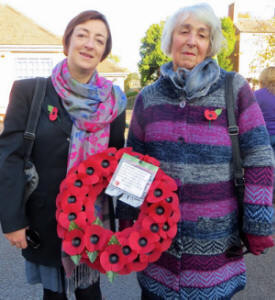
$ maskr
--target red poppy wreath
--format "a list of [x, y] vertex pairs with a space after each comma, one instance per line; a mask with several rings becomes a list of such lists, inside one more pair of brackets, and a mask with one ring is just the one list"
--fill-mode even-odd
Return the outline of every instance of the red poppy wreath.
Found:
[[128, 274], [134, 271], [140, 271], [146, 268], [148, 264], [159, 259], [162, 253], [170, 247], [173, 238], [177, 232], [177, 223], [180, 217], [178, 197], [176, 193], [177, 187], [176, 182], [159, 168], [142, 205], [141, 204], [139, 216], [133, 226], [118, 232], [113, 232], [104, 228], [100, 219], [94, 215], [95, 209], [94, 205], [98, 195], [102, 193], [109, 183], [114, 172], [121, 158], [124, 153], [137, 157], [141, 160], [159, 167], [160, 163], [152, 157], [135, 152], [130, 148], [124, 148], [117, 151], [115, 148], [109, 148], [102, 152], [91, 156], [70, 171], [60, 185], [60, 192], [57, 198], [57, 229], [58, 235], [62, 240], [62, 250], [69, 255], [75, 264], [85, 263], [92, 268], [106, 274], [111, 282], [116, 274]]

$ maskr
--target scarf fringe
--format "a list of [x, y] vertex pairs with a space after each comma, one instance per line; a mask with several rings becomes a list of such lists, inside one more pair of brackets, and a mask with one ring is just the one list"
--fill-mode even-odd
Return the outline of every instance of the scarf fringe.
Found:
[[69, 300], [73, 300], [74, 291], [78, 288], [86, 288], [99, 280], [100, 275], [99, 271], [95, 270], [92, 269], [85, 264], [79, 264], [73, 271], [73, 272], [70, 277], [66, 277], [66, 293]]

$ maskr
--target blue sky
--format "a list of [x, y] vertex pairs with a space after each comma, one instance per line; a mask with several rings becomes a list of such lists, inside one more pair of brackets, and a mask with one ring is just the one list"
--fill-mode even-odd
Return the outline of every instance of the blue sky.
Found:
[[[46, 29], [57, 35], [62, 35], [66, 26], [70, 19], [82, 11], [89, 9], [95, 9], [105, 14], [110, 24], [113, 38], [113, 48], [112, 53], [120, 57], [120, 65], [127, 68], [131, 71], [137, 70], [136, 65], [140, 59], [139, 53], [140, 41], [151, 24], [158, 23], [162, 20], [164, 20], [182, 6], [203, 2], [208, 2], [213, 8], [219, 17], [227, 16], [228, 10], [228, 5], [234, 1], [230, 0], [210, 0], [206, 1], [198, 0], [136, 0], [99, 0], [93, 1], [89, 0], [79, 0], [75, 1], [61, 0], [0, 0], [0, 4], [7, 4], [21, 12]], [[247, 0], [238, 0], [239, 10], [243, 12], [249, 12], [253, 15], [261, 18], [265, 18], [273, 16], [275, 7], [274, 0], [263, 0], [259, 1]]]

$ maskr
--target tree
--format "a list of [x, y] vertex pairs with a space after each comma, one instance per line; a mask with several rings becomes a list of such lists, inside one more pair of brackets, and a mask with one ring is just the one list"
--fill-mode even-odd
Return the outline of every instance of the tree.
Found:
[[[267, 33], [254, 34], [255, 38], [255, 49], [257, 49], [253, 59], [252, 60], [249, 65], [250, 71], [253, 74], [252, 77], [258, 77], [258, 73], [265, 68], [270, 66], [274, 66], [275, 64], [275, 37], [274, 33], [268, 33], [268, 29], [266, 23], [262, 23], [260, 24], [262, 31]], [[270, 21], [273, 27], [274, 25], [275, 27], [275, 18], [274, 18]]]
[[145, 37], [141, 39], [142, 44], [140, 48], [140, 53], [141, 59], [138, 65], [141, 78], [141, 85], [144, 86], [154, 81], [158, 78], [159, 74], [159, 69], [161, 65], [169, 61], [169, 59], [161, 50], [161, 39], [162, 31], [165, 23], [161, 20], [160, 24], [152, 24], [146, 32]]
[[120, 62], [120, 57], [117, 55], [111, 53], [108, 55], [108, 59], [114, 63], [117, 64]]
[[226, 40], [226, 44], [221, 51], [217, 56], [219, 66], [228, 71], [232, 71], [233, 67], [233, 64], [231, 56], [232, 52], [234, 51], [236, 40], [235, 30], [234, 25], [232, 21], [229, 17], [225, 17], [221, 19], [222, 31], [224, 36]]

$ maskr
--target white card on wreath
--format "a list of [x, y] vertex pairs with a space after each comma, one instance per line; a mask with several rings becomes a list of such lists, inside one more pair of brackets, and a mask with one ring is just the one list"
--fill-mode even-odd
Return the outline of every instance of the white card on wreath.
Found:
[[140, 160], [136, 157], [124, 153], [105, 191], [105, 193], [111, 196], [116, 197], [120, 200], [134, 207], [140, 206], [143, 202], [152, 182], [153, 182], [155, 175], [158, 171], [158, 167], [144, 161]]

